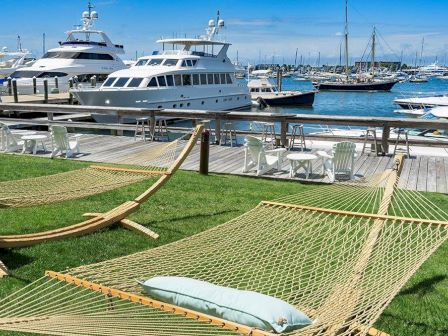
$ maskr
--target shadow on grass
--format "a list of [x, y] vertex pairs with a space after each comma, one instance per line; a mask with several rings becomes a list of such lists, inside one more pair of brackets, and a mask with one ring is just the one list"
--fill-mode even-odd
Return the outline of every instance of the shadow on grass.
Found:
[[415, 285], [400, 292], [400, 295], [418, 295], [416, 296], [422, 297], [430, 293], [435, 291], [435, 286], [441, 282], [445, 281], [448, 277], [445, 275], [438, 275], [424, 280], [416, 284]]
[[408, 328], [410, 327], [414, 327], [414, 328], [425, 332], [417, 335], [447, 335], [448, 333], [448, 327], [443, 326], [441, 327], [434, 326], [433, 324], [429, 324], [421, 322], [414, 321], [407, 319], [402, 318], [396, 315], [384, 312], [382, 315], [384, 317], [390, 318], [396, 322], [398, 321], [403, 325], [407, 326]]
[[[16, 252], [17, 251], [11, 250], [1, 250], [0, 248], [0, 260], [11, 270], [19, 269], [19, 268], [28, 264], [32, 262], [34, 260], [33, 259], [29, 257]], [[11, 275], [10, 276], [15, 278], [25, 283], [29, 283], [32, 282], [27, 279], [21, 278]]]

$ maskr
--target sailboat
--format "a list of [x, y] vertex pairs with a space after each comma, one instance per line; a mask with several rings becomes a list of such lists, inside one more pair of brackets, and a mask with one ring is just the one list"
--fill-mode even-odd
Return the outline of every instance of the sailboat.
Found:
[[318, 90], [327, 91], [352, 91], [356, 92], [371, 91], [390, 91], [395, 84], [399, 81], [395, 79], [389, 80], [375, 80], [375, 41], [376, 35], [374, 27], [372, 38], [372, 57], [371, 64], [372, 74], [371, 78], [365, 79], [358, 78], [354, 80], [350, 78], [348, 50], [348, 0], [346, 0], [345, 5], [345, 78], [340, 78], [336, 81], [328, 81], [313, 83]]

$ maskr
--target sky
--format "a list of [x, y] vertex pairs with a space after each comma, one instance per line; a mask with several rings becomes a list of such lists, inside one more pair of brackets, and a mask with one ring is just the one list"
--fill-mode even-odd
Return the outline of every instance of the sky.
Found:
[[[161, 37], [184, 36], [196, 36], [204, 33], [208, 20], [216, 17], [216, 11], [220, 10], [221, 18], [225, 20], [226, 27], [221, 34], [231, 45], [229, 57], [242, 63], [295, 63], [296, 48], [298, 52], [297, 63], [316, 65], [320, 54], [320, 64], [339, 64], [339, 55], [344, 29], [344, 0], [191, 0], [91, 0], [100, 16], [95, 27], [106, 32], [114, 43], [125, 45], [126, 52], [123, 59], [134, 59], [136, 54], [140, 57], [159, 49], [155, 41]], [[349, 0], [349, 53], [351, 62], [360, 59], [366, 49], [373, 27], [378, 31], [377, 55], [379, 59], [399, 61], [403, 52], [403, 63], [414, 64], [418, 52], [418, 63], [424, 38], [422, 63], [433, 63], [436, 59], [442, 64], [448, 63], [448, 26], [446, 18], [448, 11], [448, 0]], [[0, 47], [6, 46], [11, 50], [16, 49], [16, 39], [20, 34], [23, 47], [29, 49], [39, 57], [42, 53], [42, 33], [46, 34], [46, 49], [57, 46], [58, 41], [65, 40], [65, 32], [80, 22], [81, 14], [86, 8], [88, 0], [1, 0], [2, 28], [0, 32]]]

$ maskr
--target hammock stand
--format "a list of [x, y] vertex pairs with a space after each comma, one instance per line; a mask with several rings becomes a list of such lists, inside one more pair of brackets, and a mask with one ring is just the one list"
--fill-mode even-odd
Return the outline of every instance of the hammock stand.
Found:
[[[168, 182], [171, 177], [180, 167], [195, 145], [203, 129], [203, 125], [198, 125], [192, 133], [188, 141], [181, 152], [176, 159], [167, 170], [162, 171], [146, 170], [141, 170], [93, 165], [86, 169], [90, 170], [135, 174], [147, 175], [142, 177], [161, 176], [151, 186], [140, 195], [133, 200], [125, 202], [105, 213], [86, 213], [82, 216], [91, 218], [80, 223], [53, 230], [30, 234], [0, 236], [0, 248], [15, 248], [29, 246], [48, 241], [87, 234], [99, 230], [116, 223], [127, 229], [131, 230], [154, 239], [158, 239], [159, 235], [148, 228], [126, 218], [127, 217], [138, 210], [141, 204], [145, 202], [163, 186]], [[0, 278], [9, 274], [5, 265], [0, 261]], [[51, 178], [51, 176], [45, 176], [45, 178]]]

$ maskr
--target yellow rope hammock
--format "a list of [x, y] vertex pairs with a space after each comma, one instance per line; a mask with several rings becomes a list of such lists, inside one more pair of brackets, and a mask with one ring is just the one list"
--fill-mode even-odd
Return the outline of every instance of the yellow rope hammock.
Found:
[[54, 335], [196, 335], [239, 335], [266, 336], [270, 333], [153, 300], [144, 295], [136, 280], [146, 279], [156, 276], [184, 276], [206, 281], [219, 285], [254, 291], [282, 299], [302, 310], [315, 320], [311, 326], [285, 334], [298, 336], [337, 335], [385, 335], [370, 327], [400, 289], [427, 258], [448, 238], [448, 215], [418, 192], [396, 189], [399, 171], [397, 167], [379, 176], [356, 183], [328, 186], [269, 202], [262, 202], [254, 209], [224, 224], [202, 233], [164, 246], [108, 261], [69, 270], [63, 273], [47, 272], [45, 277], [0, 301], [0, 329], [5, 330]]
[[[195, 145], [204, 126], [200, 125], [192, 133], [172, 142], [148, 149], [142, 156], [147, 158], [143, 165], [137, 168], [130, 166], [132, 162], [127, 161], [123, 164], [113, 166], [99, 165], [58, 174], [14, 181], [0, 182], [0, 207], [20, 207], [38, 205], [69, 200], [96, 194], [126, 186], [133, 183], [158, 178], [151, 186], [135, 199], [124, 203], [105, 213], [89, 213], [83, 215], [92, 218], [80, 223], [54, 230], [30, 234], [0, 236], [0, 248], [7, 248], [27, 246], [32, 245], [46, 241], [84, 234], [118, 223], [127, 228], [156, 239], [158, 234], [143, 226], [125, 218], [130, 214], [138, 210], [139, 206], [165, 184], [178, 169]], [[8, 274], [5, 267], [0, 261], [0, 277]]]
[[25, 207], [65, 201], [97, 194], [119, 188], [138, 182], [155, 178], [168, 173], [180, 150], [185, 144], [185, 136], [172, 142], [157, 145], [149, 148], [141, 153], [141, 158], [148, 158], [140, 163], [138, 168], [129, 164], [109, 165], [96, 164], [86, 168], [50, 175], [19, 180], [0, 182], [0, 207]]

